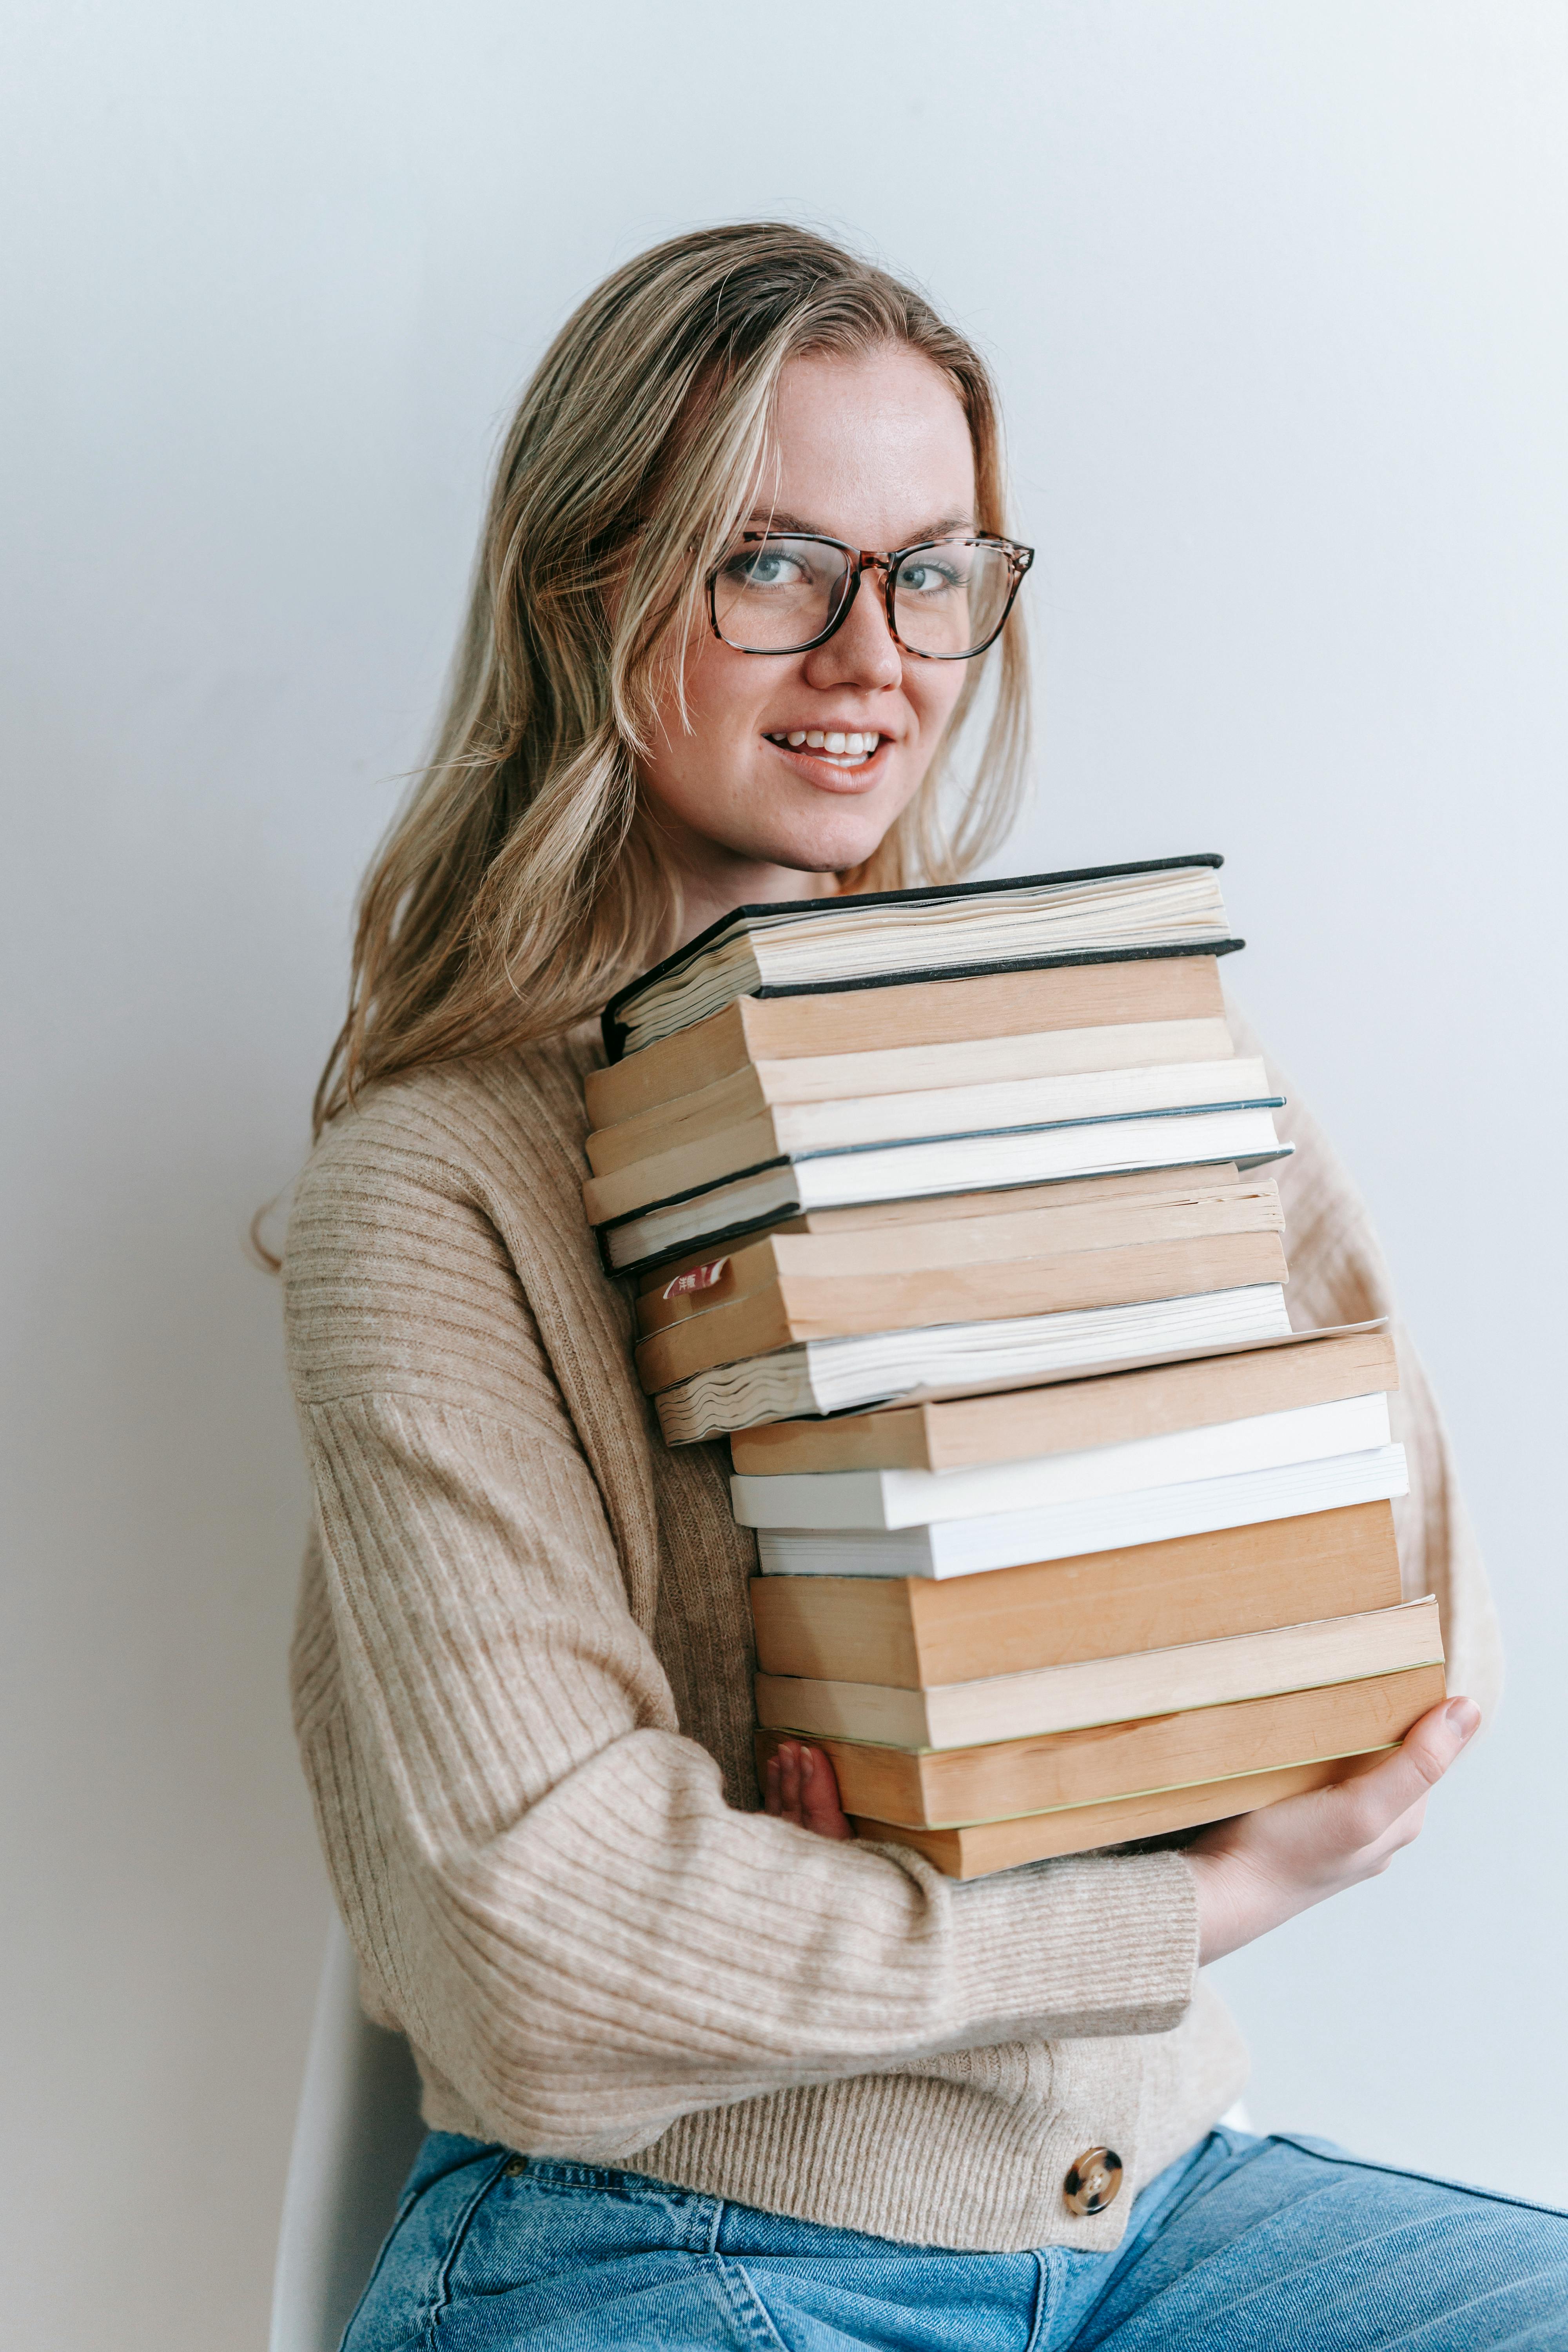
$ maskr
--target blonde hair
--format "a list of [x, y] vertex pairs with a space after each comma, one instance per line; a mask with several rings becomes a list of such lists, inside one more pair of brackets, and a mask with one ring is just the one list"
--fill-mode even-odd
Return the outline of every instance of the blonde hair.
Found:
[[[349, 1010], [315, 1096], [316, 1131], [371, 1081], [405, 1069], [552, 1034], [584, 1016], [672, 944], [680, 916], [680, 877], [638, 797], [637, 762], [660, 686], [680, 692], [689, 633], [704, 625], [704, 584], [741, 527], [768, 443], [775, 391], [785, 364], [804, 353], [860, 354], [896, 343], [921, 352], [946, 375], [964, 408], [974, 448], [979, 529], [1005, 531], [998, 406], [982, 358], [918, 293], [821, 236], [788, 225], [755, 222], [685, 234], [646, 252], [605, 280], [563, 327], [527, 386], [497, 465], [466, 621], [432, 753], [369, 868], [359, 902]], [[1026, 739], [1026, 665], [1017, 615], [993, 653], [973, 662], [943, 742], [921, 789], [871, 859], [840, 884], [869, 889], [956, 877], [1000, 842], [1016, 805]], [[993, 660], [1000, 672], [972, 790], [950, 831], [940, 814], [942, 771]]]

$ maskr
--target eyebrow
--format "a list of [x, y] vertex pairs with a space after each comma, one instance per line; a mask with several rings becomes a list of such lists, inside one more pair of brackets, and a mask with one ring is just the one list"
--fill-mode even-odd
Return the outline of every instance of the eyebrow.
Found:
[[[749, 524], [762, 523], [771, 531], [836, 538], [839, 535], [823, 531], [818, 524], [777, 509], [757, 509], [748, 518]], [[931, 520], [919, 529], [905, 544], [917, 545], [925, 541], [973, 530], [974, 526], [973, 515], [950, 515]]]

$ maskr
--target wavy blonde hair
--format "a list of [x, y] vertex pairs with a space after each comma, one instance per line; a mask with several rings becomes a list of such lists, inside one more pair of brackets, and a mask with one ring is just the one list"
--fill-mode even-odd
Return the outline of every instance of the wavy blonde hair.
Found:
[[[964, 409], [974, 446], [979, 529], [1006, 531], [998, 404], [979, 353], [912, 289], [817, 235], [785, 224], [750, 223], [685, 234], [647, 251], [604, 281], [563, 328], [526, 389], [497, 464], [464, 629], [432, 752], [370, 866], [359, 901], [349, 1008], [314, 1099], [316, 1132], [369, 1082], [416, 1066], [550, 1035], [582, 1018], [675, 942], [681, 914], [680, 877], [638, 796], [637, 763], [660, 690], [682, 696], [684, 649], [705, 622], [705, 583], [742, 525], [767, 446], [781, 371], [804, 353], [863, 354], [894, 344], [920, 352], [947, 376]], [[954, 879], [1000, 842], [1016, 808], [1027, 737], [1026, 664], [1017, 615], [991, 654], [973, 663], [942, 743], [921, 789], [868, 864], [839, 878], [850, 889]], [[992, 664], [1000, 670], [972, 787], [951, 827], [942, 816], [942, 777]]]

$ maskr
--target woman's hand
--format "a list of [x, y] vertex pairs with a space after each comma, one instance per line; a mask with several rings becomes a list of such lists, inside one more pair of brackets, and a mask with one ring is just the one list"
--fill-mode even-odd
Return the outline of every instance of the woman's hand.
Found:
[[1408, 1733], [1399, 1749], [1377, 1765], [1345, 1781], [1215, 1825], [1185, 1851], [1197, 1882], [1201, 1965], [1222, 1958], [1326, 1897], [1380, 1873], [1421, 1832], [1426, 1795], [1473, 1735], [1481, 1718], [1474, 1702], [1460, 1696], [1429, 1711]]
[[856, 1833], [841, 1808], [836, 1776], [831, 1761], [824, 1752], [801, 1742], [784, 1741], [767, 1763], [764, 1778], [765, 1811], [827, 1838], [851, 1840]]

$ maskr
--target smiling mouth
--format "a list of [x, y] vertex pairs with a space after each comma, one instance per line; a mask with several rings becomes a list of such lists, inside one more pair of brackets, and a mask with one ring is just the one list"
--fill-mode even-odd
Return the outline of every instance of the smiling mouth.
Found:
[[847, 771], [865, 766], [876, 754], [886, 739], [878, 732], [816, 729], [768, 734], [767, 740], [784, 751], [805, 751], [826, 764]]

